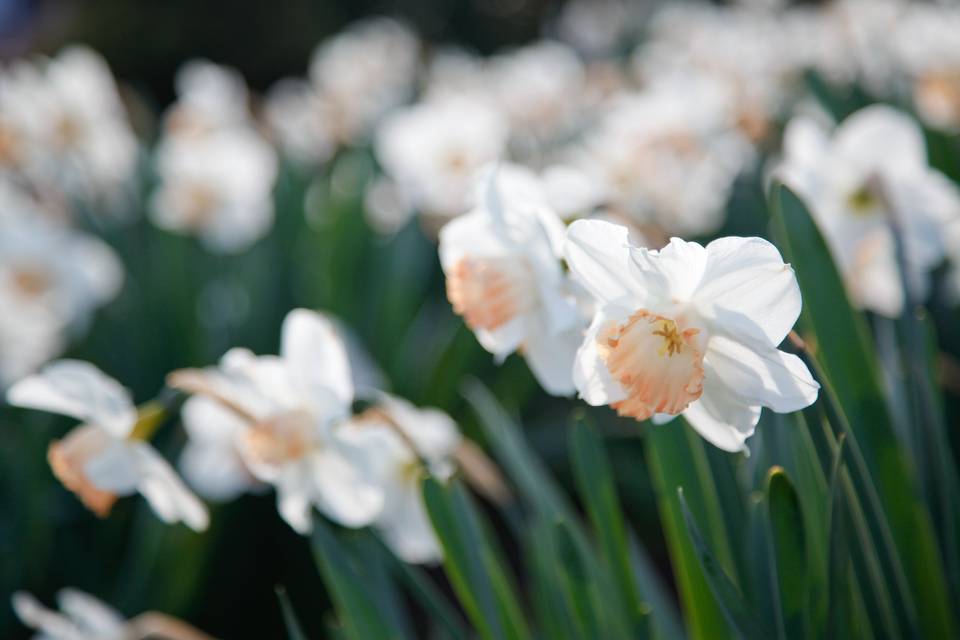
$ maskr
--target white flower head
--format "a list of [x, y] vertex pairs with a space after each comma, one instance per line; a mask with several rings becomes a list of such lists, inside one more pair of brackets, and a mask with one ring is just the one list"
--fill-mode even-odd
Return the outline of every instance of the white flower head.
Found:
[[721, 238], [705, 246], [675, 238], [659, 252], [631, 245], [626, 228], [603, 221], [575, 221], [568, 230], [565, 255], [572, 272], [596, 299], [597, 312], [576, 357], [573, 377], [579, 394], [589, 405], [611, 405], [621, 415], [641, 420], [659, 415], [681, 415], [708, 441], [726, 451], [746, 450], [745, 441], [753, 433], [763, 406], [778, 412], [792, 412], [814, 403], [819, 388], [802, 360], [777, 348], [795, 323], [801, 308], [800, 292], [793, 272], [772, 244], [759, 238]]
[[897, 265], [895, 240], [891, 225], [896, 223], [905, 247], [909, 280], [917, 295], [925, 295], [928, 272], [942, 260], [945, 252], [945, 226], [960, 219], [960, 192], [946, 177], [929, 167], [923, 135], [919, 127], [907, 116], [889, 107], [872, 106], [855, 113], [832, 132], [812, 119], [799, 117], [790, 122], [785, 133], [783, 162], [776, 173], [806, 201], [829, 245], [854, 302], [862, 307], [887, 316], [898, 316], [904, 305], [904, 293]]
[[171, 467], [149, 443], [138, 439], [134, 430], [139, 416], [128, 391], [117, 382], [89, 363], [72, 360], [60, 360], [47, 365], [40, 373], [20, 380], [7, 391], [7, 400], [15, 406], [45, 410], [73, 417], [84, 422], [61, 440], [53, 442], [48, 451], [48, 459], [57, 478], [97, 515], [106, 517], [117, 497], [139, 493], [145, 497], [157, 515], [167, 523], [182, 521], [194, 530], [202, 531], [208, 526], [208, 514], [203, 504], [187, 489]]
[[479, 202], [473, 211], [450, 222], [441, 230], [439, 249], [441, 264], [447, 279], [447, 295], [454, 309], [474, 331], [483, 347], [501, 360], [514, 351], [521, 351], [541, 385], [550, 393], [564, 395], [574, 392], [571, 374], [572, 357], [584, 326], [569, 282], [559, 260], [564, 230], [563, 224], [542, 198], [540, 183], [532, 173], [519, 167], [506, 166], [490, 170], [481, 182]]
[[487, 102], [448, 97], [418, 104], [393, 114], [379, 128], [375, 142], [376, 156], [383, 169], [407, 195], [408, 200], [423, 214], [448, 219], [464, 212], [469, 207], [474, 178], [479, 170], [500, 157], [505, 148], [508, 129], [501, 113]]
[[340, 141], [344, 143], [354, 142], [369, 131], [385, 113], [403, 102], [411, 92], [419, 58], [419, 41], [409, 28], [395, 20], [381, 17], [355, 23], [336, 36], [321, 44], [314, 53], [310, 63], [309, 75], [311, 82], [325, 102], [329, 118]]
[[202, 394], [191, 399], [184, 417], [191, 442], [181, 461], [185, 474], [202, 493], [224, 499], [255, 487], [254, 479], [276, 487], [279, 514], [300, 534], [312, 530], [311, 511], [314, 506], [336, 522], [349, 527], [362, 527], [374, 521], [383, 506], [383, 492], [369, 472], [377, 454], [376, 437], [344, 428], [351, 411], [354, 392], [347, 352], [334, 324], [320, 314], [302, 309], [291, 310], [283, 324], [280, 356], [256, 356], [245, 349], [233, 349], [224, 355], [217, 369], [199, 373], [201, 386], [190, 388]]

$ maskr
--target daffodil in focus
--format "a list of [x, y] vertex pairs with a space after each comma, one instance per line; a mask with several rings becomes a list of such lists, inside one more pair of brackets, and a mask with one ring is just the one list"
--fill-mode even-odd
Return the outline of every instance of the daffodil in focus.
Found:
[[819, 386], [799, 357], [777, 349], [792, 328], [801, 310], [801, 298], [795, 275], [772, 244], [760, 238], [723, 237], [705, 246], [675, 238], [659, 252], [631, 245], [626, 228], [603, 221], [576, 221], [568, 230], [565, 255], [573, 275], [593, 294], [598, 309], [577, 353], [573, 376], [579, 394], [589, 405], [611, 405], [621, 415], [640, 420], [656, 417], [663, 419], [680, 414], [708, 441], [726, 451], [744, 451], [764, 406], [782, 414], [798, 410], [816, 401]]
[[455, 311], [476, 334], [480, 344], [500, 361], [515, 351], [521, 352], [543, 388], [554, 395], [568, 395], [575, 391], [571, 374], [574, 353], [579, 343], [584, 324], [571, 283], [563, 269], [560, 258], [564, 234], [564, 225], [542, 198], [535, 177], [510, 166], [489, 171], [481, 182], [477, 206], [470, 212], [448, 223], [440, 232], [439, 254], [446, 281], [447, 295]]
[[904, 245], [908, 282], [918, 300], [927, 294], [929, 272], [944, 259], [946, 229], [960, 220], [960, 191], [943, 174], [929, 167], [923, 134], [918, 125], [905, 114], [885, 106], [871, 106], [851, 115], [833, 131], [811, 118], [799, 117], [790, 122], [785, 133], [783, 161], [776, 174], [805, 200], [827, 241], [855, 305], [886, 316], [898, 317], [906, 301], [897, 260], [896, 236]]
[[445, 413], [436, 409], [419, 409], [403, 399], [380, 393], [373, 407], [356, 417], [349, 428], [359, 431], [378, 431], [382, 448], [375, 457], [374, 474], [384, 491], [383, 509], [373, 524], [396, 555], [406, 562], [422, 564], [438, 562], [441, 558], [441, 548], [434, 532], [424, 505], [421, 490], [421, 482], [427, 475], [445, 481], [457, 470], [454, 456], [463, 439], [454, 421]]
[[226, 353], [215, 370], [175, 372], [169, 384], [199, 394], [196, 400], [190, 400], [184, 415], [192, 440], [182, 464], [186, 475], [201, 492], [224, 499], [250, 488], [253, 479], [275, 486], [280, 514], [296, 532], [307, 533], [312, 529], [311, 512], [314, 506], [331, 519], [347, 527], [362, 527], [374, 521], [383, 507], [384, 496], [371, 471], [381, 435], [375, 431], [345, 429], [354, 397], [350, 366], [344, 345], [331, 322], [317, 313], [299, 308], [289, 313], [283, 324], [280, 356], [257, 356], [245, 349], [235, 348]]
[[73, 360], [59, 360], [45, 366], [40, 373], [20, 380], [7, 391], [7, 401], [16, 406], [45, 410], [73, 417], [84, 422], [60, 440], [52, 442], [48, 450], [48, 459], [55, 476], [82, 501], [84, 505], [100, 517], [108, 515], [118, 497], [138, 493], [145, 497], [157, 515], [166, 523], [183, 522], [196, 531], [206, 530], [208, 519], [206, 508], [186, 487], [171, 467], [137, 431], [138, 414], [128, 391], [117, 382], [89, 363]]

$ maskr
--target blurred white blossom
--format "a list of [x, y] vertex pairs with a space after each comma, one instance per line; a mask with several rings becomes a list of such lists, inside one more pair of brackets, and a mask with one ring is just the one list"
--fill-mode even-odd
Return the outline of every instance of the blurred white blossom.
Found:
[[945, 257], [946, 226], [960, 220], [960, 193], [955, 185], [929, 165], [922, 130], [907, 115], [886, 106], [870, 106], [849, 117], [832, 132], [812, 118], [799, 117], [790, 123], [784, 135], [784, 160], [777, 170], [778, 175], [806, 201], [828, 243], [855, 305], [889, 316], [899, 316], [904, 304], [904, 292], [897, 263], [894, 224], [905, 248], [909, 281], [917, 297], [925, 296], [928, 284], [927, 273]]
[[166, 114], [164, 135], [154, 155], [160, 185], [150, 201], [152, 220], [158, 227], [175, 232], [196, 235], [208, 250], [223, 253], [240, 252], [271, 230], [274, 217], [272, 191], [278, 168], [275, 151], [258, 131], [247, 106], [247, 91], [242, 79], [235, 71], [207, 62], [194, 61], [184, 66], [177, 78], [179, 100]]
[[139, 493], [145, 497], [157, 515], [167, 523], [182, 521], [195, 531], [205, 530], [208, 524], [208, 514], [204, 505], [187, 489], [171, 467], [137, 431], [138, 414], [128, 391], [117, 382], [89, 363], [73, 360], [60, 360], [46, 365], [41, 372], [18, 381], [7, 391], [7, 401], [16, 406], [39, 409], [69, 416], [83, 421], [63, 438], [52, 443], [48, 451], [48, 460], [56, 477], [92, 511], [102, 518], [108, 515], [117, 497]]
[[130, 637], [125, 618], [120, 613], [93, 596], [75, 589], [64, 589], [57, 593], [57, 601], [60, 611], [53, 611], [45, 607], [30, 594], [22, 591], [13, 594], [12, 599], [13, 610], [24, 625], [39, 632], [38, 638], [49, 640], [124, 640]]

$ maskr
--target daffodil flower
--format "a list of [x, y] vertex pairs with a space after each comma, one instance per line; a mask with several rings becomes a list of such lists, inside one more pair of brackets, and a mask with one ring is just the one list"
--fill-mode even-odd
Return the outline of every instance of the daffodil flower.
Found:
[[347, 527], [361, 527], [373, 522], [383, 507], [383, 491], [371, 476], [372, 458], [378, 453], [378, 433], [344, 428], [355, 396], [347, 352], [332, 323], [320, 314], [297, 308], [289, 313], [283, 324], [280, 356], [257, 356], [245, 349], [230, 349], [215, 370], [173, 373], [169, 384], [200, 394], [188, 402], [185, 416], [193, 450], [184, 461], [186, 476], [206, 493], [227, 498], [251, 487], [251, 476], [276, 488], [279, 513], [299, 534], [311, 531], [311, 511], [314, 506], [333, 520]]
[[48, 364], [40, 373], [20, 380], [8, 390], [7, 399], [12, 405], [50, 411], [79, 419], [84, 423], [70, 431], [66, 437], [50, 444], [47, 457], [56, 477], [92, 511], [102, 517], [108, 515], [117, 497], [139, 493], [145, 497], [157, 515], [168, 524], [181, 521], [194, 530], [202, 531], [208, 526], [208, 513], [203, 504], [188, 490], [172, 468], [150, 444], [141, 439], [135, 429], [138, 423], [138, 414], [128, 391], [117, 382], [89, 363], [72, 360], [61, 360]]
[[832, 132], [813, 119], [800, 116], [789, 123], [784, 135], [784, 160], [777, 170], [778, 175], [805, 200], [825, 237], [855, 305], [886, 316], [899, 316], [906, 299], [897, 263], [894, 225], [904, 245], [908, 280], [916, 297], [925, 296], [929, 272], [943, 260], [948, 226], [960, 222], [960, 191], [942, 174], [929, 167], [924, 139], [920, 127], [906, 115], [886, 106], [870, 106], [850, 116]]
[[597, 312], [577, 354], [573, 375], [580, 396], [592, 406], [611, 405], [620, 415], [642, 420], [658, 416], [662, 419], [680, 414], [708, 441], [725, 451], [743, 451], [764, 406], [778, 412], [791, 412], [812, 404], [820, 388], [800, 358], [777, 349], [794, 324], [801, 309], [801, 296], [794, 274], [773, 245], [759, 238], [724, 237], [704, 246], [675, 238], [659, 252], [632, 246], [625, 227], [601, 221], [576, 221], [568, 230], [565, 256], [571, 270], [596, 299]]
[[406, 562], [421, 564], [438, 562], [442, 554], [440, 545], [433, 530], [422, 498], [421, 481], [428, 475], [445, 481], [456, 469], [454, 456], [463, 439], [454, 421], [445, 413], [436, 409], [420, 409], [406, 401], [384, 393], [379, 393], [375, 406], [353, 420], [350, 428], [357, 430], [377, 431], [381, 445], [375, 459], [374, 474], [384, 491], [383, 509], [373, 524], [396, 555]]
[[568, 395], [574, 391], [571, 373], [572, 360], [584, 325], [571, 287], [559, 258], [564, 232], [564, 226], [555, 213], [507, 167], [490, 173], [483, 181], [478, 205], [473, 211], [450, 222], [441, 230], [439, 247], [440, 259], [446, 278], [448, 297], [454, 309], [474, 331], [482, 346], [501, 360], [514, 351], [521, 351], [544, 390], [556, 395]]

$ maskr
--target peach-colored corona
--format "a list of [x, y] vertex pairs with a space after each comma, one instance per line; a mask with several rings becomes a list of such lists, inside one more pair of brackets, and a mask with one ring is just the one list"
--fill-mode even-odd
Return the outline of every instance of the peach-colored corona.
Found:
[[514, 264], [508, 259], [478, 258], [465, 257], [459, 260], [447, 274], [447, 296], [457, 314], [462, 316], [467, 325], [474, 329], [493, 331], [510, 321], [521, 312], [529, 301], [524, 299], [523, 270], [522, 265]]
[[683, 328], [676, 320], [641, 310], [633, 314], [622, 324], [612, 323], [598, 335], [599, 352], [610, 373], [622, 386], [628, 397], [611, 405], [620, 415], [644, 420], [657, 413], [678, 414], [701, 395], [703, 378], [703, 354], [698, 345], [699, 328]]

